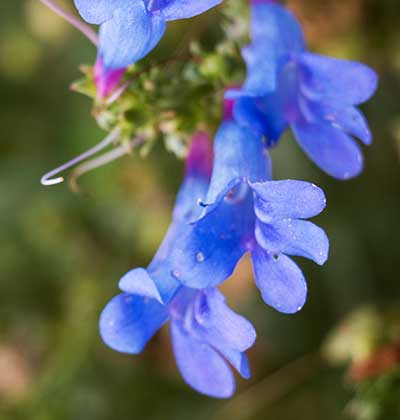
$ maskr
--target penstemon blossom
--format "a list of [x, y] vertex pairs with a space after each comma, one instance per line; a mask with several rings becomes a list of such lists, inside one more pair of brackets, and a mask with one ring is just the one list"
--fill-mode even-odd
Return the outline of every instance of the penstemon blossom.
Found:
[[227, 361], [245, 378], [251, 377], [248, 361], [244, 353], [254, 342], [256, 334], [251, 324], [245, 319], [229, 309], [222, 294], [215, 288], [196, 290], [181, 285], [173, 276], [171, 251], [180, 240], [190, 221], [200, 210], [197, 200], [203, 198], [208, 184], [211, 155], [207, 136], [199, 132], [195, 137], [187, 160], [185, 180], [178, 195], [172, 224], [162, 245], [147, 270], [139, 268], [128, 272], [121, 280], [119, 286], [123, 293], [111, 300], [102, 313], [100, 320], [100, 331], [104, 342], [117, 351], [132, 354], [140, 353], [148, 341], [165, 322], [169, 320], [174, 353], [178, 367], [184, 379], [191, 387], [204, 394], [215, 397], [224, 398], [232, 396], [235, 388], [235, 381]]
[[363, 166], [363, 157], [360, 148], [352, 137], [358, 137], [366, 146], [371, 143], [372, 137], [366, 121], [356, 106], [368, 100], [375, 92], [377, 85], [377, 75], [372, 69], [360, 63], [327, 57], [311, 53], [307, 51], [301, 27], [293, 15], [284, 7], [266, 0], [251, 0], [251, 22], [250, 26], [251, 44], [243, 49], [242, 53], [247, 65], [248, 74], [242, 90], [229, 92], [228, 96], [241, 97], [234, 110], [235, 116], [241, 124], [249, 126], [265, 135], [270, 145], [275, 144], [289, 125], [299, 144], [312, 161], [331, 176], [341, 179], [346, 179], [359, 175]]
[[204, 204], [206, 208], [199, 221], [183, 232], [171, 258], [176, 278], [187, 286], [201, 289], [216, 286], [228, 278], [245, 252], [251, 253], [256, 281], [265, 302], [281, 312], [292, 313], [299, 311], [305, 303], [307, 291], [305, 280], [301, 270], [287, 255], [301, 256], [311, 259], [322, 265], [327, 259], [329, 243], [324, 231], [306, 219], [312, 217], [320, 213], [325, 206], [325, 197], [322, 191], [314, 185], [306, 182], [290, 180], [282, 181], [271, 181], [270, 164], [268, 153], [259, 136], [255, 133], [238, 125], [231, 117], [228, 112], [216, 136], [214, 149], [215, 161], [209, 189]]

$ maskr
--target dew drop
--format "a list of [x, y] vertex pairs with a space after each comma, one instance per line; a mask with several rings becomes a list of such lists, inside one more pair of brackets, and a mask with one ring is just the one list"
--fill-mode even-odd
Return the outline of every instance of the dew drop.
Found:
[[178, 270], [174, 270], [171, 272], [172, 276], [174, 276], [175, 278], [179, 278], [180, 276], [180, 272]]
[[204, 254], [202, 252], [198, 252], [196, 256], [196, 260], [199, 262], [203, 262], [205, 259]]

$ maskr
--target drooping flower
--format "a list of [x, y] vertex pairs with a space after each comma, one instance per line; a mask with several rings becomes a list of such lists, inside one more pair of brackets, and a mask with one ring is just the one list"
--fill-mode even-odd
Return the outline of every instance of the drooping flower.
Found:
[[302, 272], [290, 256], [301, 256], [312, 260], [321, 265], [327, 260], [329, 243], [324, 231], [309, 221], [304, 220], [320, 213], [325, 206], [325, 197], [322, 191], [314, 185], [306, 182], [290, 180], [282, 181], [271, 181], [269, 157], [267, 151], [258, 134], [240, 126], [227, 115], [216, 136], [214, 147], [215, 161], [210, 185], [205, 202], [205, 212], [199, 220], [183, 232], [171, 258], [175, 278], [187, 286], [200, 289], [217, 286], [231, 275], [238, 262], [247, 251], [251, 254], [256, 282], [265, 302], [283, 313], [294, 313], [301, 309], [305, 302], [307, 293], [307, 286]]
[[256, 335], [253, 327], [248, 321], [231, 310], [226, 304], [223, 295], [215, 288], [197, 290], [182, 286], [174, 276], [171, 261], [171, 251], [176, 245], [191, 220], [197, 218], [201, 209], [197, 199], [204, 199], [209, 180], [211, 160], [208, 139], [200, 134], [195, 139], [187, 161], [186, 177], [178, 196], [174, 212], [173, 222], [162, 245], [147, 270], [141, 268], [130, 271], [121, 280], [119, 286], [123, 293], [112, 299], [105, 308], [100, 319], [100, 332], [105, 343], [117, 351], [132, 354], [140, 353], [157, 330], [169, 320], [173, 349], [178, 367], [185, 381], [198, 392], [218, 398], [231, 397], [235, 389], [235, 380], [227, 361], [246, 379], [250, 376], [249, 364], [244, 352], [254, 343]]
[[76, 7], [85, 21], [92, 24], [100, 25], [99, 42], [99, 55], [103, 62], [106, 71], [121, 69], [131, 65], [145, 56], [158, 44], [165, 31], [167, 21], [189, 18], [202, 13], [219, 4], [223, 0], [98, 0], [74, 0]]
[[307, 51], [301, 26], [293, 15], [283, 7], [266, 0], [251, 0], [251, 44], [243, 49], [242, 53], [247, 65], [247, 78], [241, 90], [228, 93], [233, 97], [241, 97], [235, 107], [234, 113], [238, 122], [257, 130], [267, 137], [269, 146], [277, 143], [286, 127], [291, 128], [298, 143], [312, 161], [331, 176], [341, 179], [346, 179], [359, 175], [363, 166], [363, 156], [360, 148], [353, 137], [358, 137], [366, 146], [371, 143], [372, 137], [364, 116], [356, 107], [372, 97], [377, 87], [377, 75], [372, 69], [360, 63], [317, 55]]

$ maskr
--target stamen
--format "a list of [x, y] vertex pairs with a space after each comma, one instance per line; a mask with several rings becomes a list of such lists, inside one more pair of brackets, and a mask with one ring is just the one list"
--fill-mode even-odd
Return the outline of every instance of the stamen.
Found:
[[133, 138], [129, 144], [125, 144], [121, 145], [110, 151], [105, 153], [97, 158], [94, 158], [78, 166], [74, 170], [70, 175], [68, 180], [71, 190], [79, 193], [80, 189], [77, 182], [78, 178], [84, 174], [89, 172], [102, 166], [112, 162], [117, 159], [125, 155], [130, 153], [135, 148], [141, 145], [145, 142], [145, 138]]
[[120, 134], [118, 127], [110, 133], [107, 137], [95, 146], [66, 163], [47, 173], [41, 178], [41, 184], [45, 186], [50, 186], [58, 184], [64, 181], [63, 177], [53, 178], [55, 176], [69, 168], [76, 165], [84, 160], [85, 160], [102, 150], [117, 140]]
[[96, 46], [98, 45], [98, 34], [88, 25], [81, 21], [78, 17], [62, 8], [61, 6], [53, 2], [53, 0], [39, 0], [44, 4], [78, 30], [84, 35]]

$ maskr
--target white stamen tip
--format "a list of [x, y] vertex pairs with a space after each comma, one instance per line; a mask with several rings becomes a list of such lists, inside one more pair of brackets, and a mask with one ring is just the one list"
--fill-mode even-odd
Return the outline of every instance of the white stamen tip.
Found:
[[52, 179], [48, 179], [42, 178], [41, 180], [41, 184], [44, 186], [50, 186], [59, 184], [65, 181], [63, 177], [58, 177], [60, 178]]

